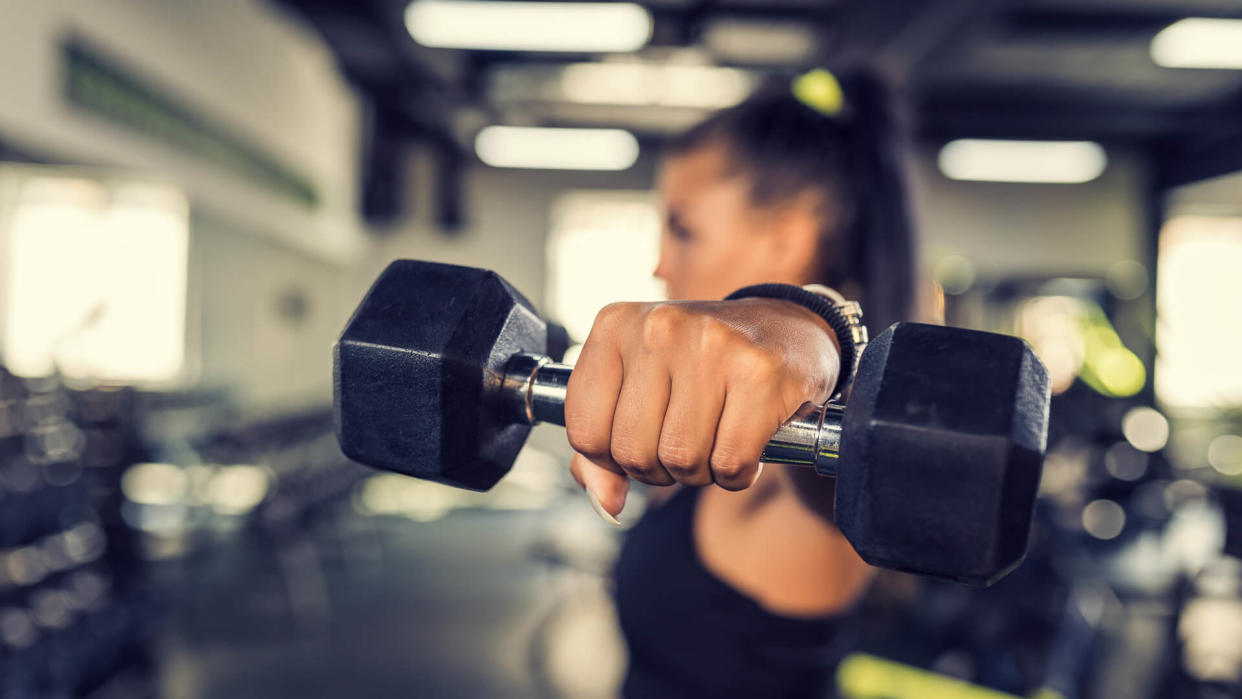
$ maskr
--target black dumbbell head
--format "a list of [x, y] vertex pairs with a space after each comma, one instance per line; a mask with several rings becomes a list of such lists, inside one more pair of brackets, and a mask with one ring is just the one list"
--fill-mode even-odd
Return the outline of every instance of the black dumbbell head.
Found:
[[1046, 433], [1049, 386], [1046, 370], [1024, 341], [1014, 337], [913, 323], [898, 323], [881, 333], [865, 349], [847, 405], [838, 472], [835, 520], [861, 556], [874, 565], [983, 585], [991, 584], [1019, 564], [1025, 556], [1030, 521], [1041, 472]]
[[345, 328], [334, 349], [334, 405], [338, 439], [347, 456], [367, 465], [474, 490], [488, 490], [508, 471], [531, 428], [508, 421], [494, 409], [488, 395], [498, 389], [504, 364], [514, 352], [545, 353], [547, 328], [524, 297], [494, 272], [452, 265], [402, 260], [393, 262], [377, 280]]

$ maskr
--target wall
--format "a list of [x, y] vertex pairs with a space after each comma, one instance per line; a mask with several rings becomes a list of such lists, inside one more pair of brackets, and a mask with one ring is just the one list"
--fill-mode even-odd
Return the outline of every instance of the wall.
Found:
[[[261, 411], [330, 400], [330, 346], [356, 301], [348, 294], [353, 267], [368, 245], [356, 215], [359, 103], [318, 36], [261, 0], [165, 0], [157, 3], [140, 0], [0, 0], [0, 139], [43, 160], [151, 173], [174, 180], [190, 194], [193, 213], [190, 259], [190, 376], [209, 388], [230, 388], [244, 409]], [[150, 139], [69, 105], [64, 99], [62, 41], [76, 36], [133, 75], [258, 148], [313, 183], [321, 201], [310, 208], [169, 145]], [[308, 315], [297, 324], [280, 320], [276, 312], [281, 295], [296, 287], [307, 301]]]
[[1166, 200], [1166, 209], [1169, 216], [1184, 215], [1228, 216], [1233, 217], [1242, 215], [1242, 172], [1239, 172], [1193, 183], [1172, 190]]
[[[174, 178], [191, 193], [195, 214], [191, 253], [192, 345], [198, 347], [197, 366], [203, 386], [233, 388], [243, 405], [258, 410], [327, 401], [330, 384], [329, 346], [367, 286], [389, 260], [406, 256], [495, 268], [541, 305], [544, 285], [544, 245], [551, 205], [562, 191], [581, 188], [642, 189], [650, 187], [654, 163], [650, 154], [628, 173], [497, 171], [475, 165], [466, 170], [466, 228], [448, 236], [430, 223], [432, 177], [425, 158], [411, 159], [414, 217], [369, 240], [356, 216], [358, 104], [320, 39], [261, 0], [170, 0], [154, 3], [137, 0], [0, 0], [0, 139], [54, 160], [157, 172]], [[927, 259], [957, 253], [972, 259], [981, 277], [1054, 272], [1100, 273], [1114, 259], [1138, 257], [1143, 172], [1138, 159], [1113, 150], [1111, 166], [1099, 180], [1085, 185], [1020, 185], [949, 182], [935, 170], [933, 149], [918, 153], [915, 187]], [[170, 149], [64, 105], [59, 74], [60, 41], [71, 33], [85, 39], [218, 122], [243, 135], [310, 178], [322, 194], [322, 204], [311, 211]], [[276, 308], [290, 288], [304, 295], [309, 314], [298, 324], [281, 319]]]
[[[1143, 204], [1145, 172], [1141, 158], [1123, 149], [1109, 149], [1110, 165], [1096, 181], [1074, 185], [962, 182], [947, 179], [936, 169], [934, 148], [919, 148], [911, 162], [911, 182], [925, 265], [947, 254], [961, 255], [971, 260], [980, 278], [1058, 274], [1102, 275], [1110, 264], [1120, 259], [1142, 259]], [[593, 188], [650, 189], [656, 159], [650, 153], [629, 173], [570, 173], [492, 170], [478, 165], [468, 170], [467, 211], [471, 223], [465, 230], [446, 237], [427, 224], [425, 204], [414, 221], [393, 231], [376, 247], [360, 272], [367, 282], [389, 259], [415, 257], [497, 269], [537, 303], [541, 300], [545, 259], [543, 247], [551, 204], [565, 190]], [[417, 200], [427, 204], [430, 195], [421, 193]], [[425, 182], [431, 178], [416, 175], [415, 180]]]
[[[34, 152], [61, 160], [129, 167], [172, 175], [185, 185], [199, 206], [219, 210], [269, 235], [326, 255], [344, 256], [357, 241], [354, 216], [358, 111], [354, 96], [341, 78], [328, 51], [314, 35], [258, 0], [173, 0], [153, 3], [140, 0], [40, 0], [0, 0], [0, 135]], [[308, 176], [322, 193], [323, 203], [312, 211], [167, 147], [75, 109], [62, 98], [61, 42], [74, 35], [194, 110], [257, 144], [284, 163]]]
[[613, 189], [648, 190], [652, 186], [655, 161], [649, 154], [628, 171], [618, 173], [500, 170], [475, 164], [467, 169], [465, 203], [467, 224], [461, 231], [449, 232], [439, 231], [429, 222], [433, 192], [426, 186], [431, 180], [422, 156], [416, 155], [411, 166], [414, 172], [416, 210], [409, 221], [387, 233], [376, 245], [358, 271], [355, 287], [360, 298], [363, 290], [390, 260], [402, 258], [414, 258], [493, 269], [510, 281], [539, 308], [543, 302], [546, 261], [545, 239], [549, 231], [552, 208], [558, 196], [567, 191], [578, 189]]
[[1050, 273], [1101, 276], [1111, 263], [1121, 259], [1143, 260], [1141, 232], [1145, 227], [1143, 199], [1146, 173], [1141, 159], [1125, 149], [1109, 148], [1109, 165], [1098, 179], [1084, 184], [1031, 184], [952, 181], [940, 174], [936, 165], [937, 149], [920, 148], [913, 171], [913, 186], [924, 243], [924, 257], [929, 263], [944, 255], [957, 254], [972, 260], [978, 277], [1035, 276]]
[[[256, 412], [325, 404], [331, 400], [331, 347], [357, 300], [350, 292], [348, 271], [317, 256], [283, 245], [224, 220], [199, 217], [194, 220], [190, 249], [190, 285], [200, 296], [190, 300], [198, 315], [191, 317], [191, 340], [202, 348], [198, 367], [200, 387], [229, 389], [244, 409]], [[305, 305], [305, 314], [299, 318], [282, 311], [282, 298], [299, 297]]]

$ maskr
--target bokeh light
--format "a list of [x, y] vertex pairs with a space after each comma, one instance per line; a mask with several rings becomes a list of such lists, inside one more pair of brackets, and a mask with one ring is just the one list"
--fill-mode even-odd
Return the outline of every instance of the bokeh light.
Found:
[[1124, 509], [1115, 501], [1104, 499], [1089, 502], [1083, 510], [1082, 519], [1082, 526], [1090, 535], [1098, 539], [1105, 540], [1113, 539], [1120, 535], [1126, 524], [1126, 515]]
[[1146, 452], [1155, 452], [1161, 450], [1167, 445], [1169, 437], [1169, 424], [1167, 418], [1157, 410], [1149, 407], [1135, 407], [1126, 412], [1122, 420], [1122, 431], [1128, 442], [1136, 449]]

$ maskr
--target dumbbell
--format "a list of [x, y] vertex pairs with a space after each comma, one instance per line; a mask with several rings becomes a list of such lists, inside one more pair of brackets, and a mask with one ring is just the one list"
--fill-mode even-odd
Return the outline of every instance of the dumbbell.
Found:
[[[861, 356], [848, 404], [804, 405], [768, 442], [762, 461], [812, 467], [819, 474], [836, 477], [834, 520], [861, 557], [873, 565], [980, 585], [992, 584], [1024, 559], [1046, 440], [1050, 390], [1046, 370], [1024, 341], [1010, 336], [914, 323], [896, 323], [870, 342]], [[508, 472], [534, 423], [564, 424], [563, 405], [571, 369], [546, 357], [546, 324], [519, 292], [492, 271], [401, 259], [381, 273], [334, 346], [334, 404], [337, 436], [345, 455], [363, 464], [464, 488], [486, 491]]]

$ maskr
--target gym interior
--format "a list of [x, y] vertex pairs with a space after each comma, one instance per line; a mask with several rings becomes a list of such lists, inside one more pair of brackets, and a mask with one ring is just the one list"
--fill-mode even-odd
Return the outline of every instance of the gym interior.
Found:
[[[631, 528], [660, 506], [657, 486], [632, 485], [617, 527], [602, 520], [572, 474], [565, 428], [539, 423], [478, 490], [409, 476], [500, 414], [490, 403], [453, 427], [464, 400], [446, 376], [480, 369], [432, 367], [436, 385], [379, 373], [362, 387], [344, 348], [375, 349], [376, 338], [347, 323], [379, 275], [398, 259], [494, 270], [528, 301], [515, 304], [550, 323], [536, 349], [572, 365], [602, 308], [616, 301], [660, 303], [667, 289], [655, 276], [668, 223], [656, 190], [671, 142], [711, 114], [778, 85], [827, 119], [852, 98], [832, 71], [860, 64], [883, 76], [902, 106], [921, 320], [1024, 339], [1045, 371], [1034, 401], [1028, 502], [999, 501], [1021, 560], [978, 586], [944, 579], [961, 560], [881, 566], [848, 611], [849, 621], [822, 657], [832, 682], [809, 696], [867, 699], [918, 697], [1205, 698], [1242, 696], [1242, 62], [1242, 6], [1232, 0], [644, 0], [625, 2], [458, 0], [0, 0], [0, 633], [0, 698], [453, 697], [571, 698], [620, 696], [632, 652], [617, 618], [614, 567]], [[938, 492], [987, 487], [949, 473], [930, 489], [918, 477], [874, 505], [933, 532], [950, 531], [970, 508], [920, 506]], [[400, 293], [427, 312], [446, 316], [492, 276]], [[358, 429], [374, 440], [414, 433], [409, 455], [363, 464], [370, 443], [342, 451]], [[394, 339], [390, 362], [444, 361], [470, 319], [430, 351]], [[394, 316], [377, 322], [393, 338], [416, 333]], [[851, 465], [842, 450], [838, 515]]]

